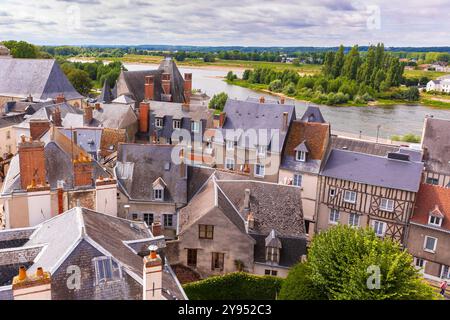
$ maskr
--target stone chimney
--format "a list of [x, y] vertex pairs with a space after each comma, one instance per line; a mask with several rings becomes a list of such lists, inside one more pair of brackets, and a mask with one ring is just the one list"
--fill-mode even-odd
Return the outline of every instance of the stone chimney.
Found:
[[13, 282], [12, 286], [13, 296], [14, 300], [51, 300], [51, 276], [49, 272], [45, 272], [41, 267], [38, 267], [36, 273], [32, 275], [28, 275], [24, 266], [19, 267], [19, 274], [13, 278]]
[[287, 131], [289, 126], [288, 119], [288, 112], [283, 112], [283, 131], [285, 132]]
[[139, 112], [139, 131], [142, 133], [147, 133], [148, 131], [149, 122], [149, 118], [150, 104], [147, 102], [142, 102], [140, 103]]
[[221, 112], [219, 116], [219, 126], [221, 129], [224, 125], [226, 120], [226, 112]]
[[73, 162], [74, 178], [74, 187], [88, 186], [92, 185], [93, 177], [93, 166], [92, 161], [89, 156], [80, 155], [75, 158]]
[[264, 104], [265, 102], [265, 97], [263, 96], [262, 95], [259, 99], [259, 103]]
[[31, 139], [34, 140], [39, 140], [50, 128], [50, 123], [48, 120], [40, 119], [31, 119], [29, 123], [30, 127], [30, 131]]
[[171, 93], [171, 77], [169, 73], [163, 73], [161, 82], [163, 91], [162, 97], [161, 97], [163, 101], [169, 102], [172, 100]]
[[250, 210], [250, 193], [251, 193], [250, 189], [245, 189], [244, 194], [245, 192], [244, 201], [244, 210]]
[[184, 93], [186, 101], [185, 101], [188, 105], [190, 102], [190, 100], [192, 92], [192, 73], [185, 73], [184, 76]]
[[33, 186], [42, 185], [46, 184], [46, 172], [45, 163], [44, 142], [36, 141], [26, 141], [25, 136], [21, 136], [21, 141], [18, 146], [19, 159], [20, 167], [20, 171], [21, 189], [26, 190]]
[[254, 228], [254, 216], [252, 212], [249, 212], [247, 216], [247, 226], [249, 230], [255, 229]]
[[282, 97], [280, 99], [280, 104], [285, 104], [285, 99], [286, 98]]
[[147, 75], [149, 76], [145, 76], [145, 81], [144, 94], [145, 100], [154, 100], [154, 75]]
[[187, 169], [186, 162], [185, 158], [186, 158], [185, 154], [185, 150], [184, 149], [180, 149], [179, 155], [180, 161], [179, 168], [180, 178], [185, 179], [187, 178]]
[[59, 94], [56, 98], [56, 104], [60, 104], [65, 102], [66, 100], [64, 94]]
[[151, 230], [154, 237], [156, 237], [162, 235], [162, 230], [161, 223], [159, 222], [153, 222], [151, 226]]
[[143, 270], [143, 300], [163, 300], [162, 291], [162, 269], [163, 265], [161, 257], [157, 253], [154, 247], [150, 249], [150, 255], [143, 258], [144, 265]]
[[52, 119], [54, 126], [58, 127], [62, 127], [62, 122], [61, 111], [59, 107], [60, 106], [56, 107], [52, 114]]
[[88, 106], [87, 104], [83, 110], [83, 121], [85, 125], [89, 125], [92, 122], [93, 118], [93, 107], [88, 104]]

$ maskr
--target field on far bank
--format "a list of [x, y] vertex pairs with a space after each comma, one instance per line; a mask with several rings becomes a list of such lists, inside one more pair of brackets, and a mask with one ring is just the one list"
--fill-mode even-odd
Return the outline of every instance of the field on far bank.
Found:
[[450, 75], [450, 73], [440, 72], [435, 71], [417, 70], [405, 70], [403, 75], [404, 75], [405, 78], [417, 78], [426, 77], [433, 80], [446, 75]]

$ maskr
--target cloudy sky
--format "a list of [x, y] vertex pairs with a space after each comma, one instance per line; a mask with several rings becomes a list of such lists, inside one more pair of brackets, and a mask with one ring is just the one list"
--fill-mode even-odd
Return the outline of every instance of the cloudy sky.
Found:
[[341, 44], [350, 45], [355, 44], [366, 45], [383, 41], [388, 46], [450, 46], [450, 0], [368, 0], [196, 0], [0, 0], [0, 40], [18, 39], [40, 44], [124, 44], [129, 45], [146, 44], [198, 45], [287, 46], [333, 46]]

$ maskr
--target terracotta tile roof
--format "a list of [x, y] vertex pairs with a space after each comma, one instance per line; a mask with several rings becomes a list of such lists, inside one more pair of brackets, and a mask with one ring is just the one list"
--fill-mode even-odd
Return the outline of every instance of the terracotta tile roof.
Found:
[[418, 194], [415, 208], [413, 216], [411, 220], [413, 222], [421, 224], [428, 224], [429, 213], [434, 210], [438, 206], [440, 212], [444, 215], [444, 219], [441, 226], [443, 229], [450, 230], [450, 188], [445, 188], [440, 186], [425, 184], [421, 184]]
[[328, 123], [305, 122], [296, 120], [292, 122], [288, 135], [285, 151], [285, 155], [291, 156], [295, 156], [295, 148], [305, 141], [305, 143], [309, 151], [308, 155], [308, 159], [317, 160], [322, 160], [327, 147], [326, 142], [328, 141], [327, 137], [329, 134], [330, 127]]

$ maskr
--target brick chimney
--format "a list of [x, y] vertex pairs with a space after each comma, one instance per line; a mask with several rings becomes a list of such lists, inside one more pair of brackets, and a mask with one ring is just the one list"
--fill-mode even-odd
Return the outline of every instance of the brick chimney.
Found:
[[92, 161], [89, 156], [80, 155], [75, 158], [73, 162], [74, 178], [74, 187], [88, 186], [92, 185], [93, 177], [93, 166]]
[[169, 102], [172, 100], [171, 93], [171, 78], [169, 73], [163, 73], [161, 82], [163, 91], [162, 97], [161, 97], [163, 101]]
[[163, 264], [161, 258], [154, 247], [150, 249], [150, 255], [143, 258], [144, 265], [143, 270], [143, 279], [144, 277], [143, 286], [143, 300], [162, 300], [162, 268]]
[[283, 112], [283, 131], [287, 131], [289, 126], [288, 119], [288, 112]]
[[154, 237], [156, 237], [162, 235], [162, 230], [161, 223], [159, 222], [153, 222], [151, 226], [152, 233]]
[[192, 92], [192, 73], [185, 73], [184, 76], [184, 93], [186, 101], [185, 101], [188, 105], [190, 102], [190, 100]]
[[221, 129], [224, 125], [226, 120], [226, 112], [221, 112], [219, 116], [219, 126]]
[[147, 102], [142, 102], [140, 103], [139, 112], [139, 129], [141, 133], [146, 133], [148, 132], [149, 120], [149, 116], [150, 104]]
[[50, 123], [48, 120], [40, 119], [31, 119], [29, 123], [30, 127], [30, 131], [31, 139], [34, 140], [39, 140], [50, 128]]
[[149, 76], [145, 76], [145, 83], [144, 92], [145, 100], [154, 100], [154, 75], [147, 75]]
[[12, 286], [13, 296], [14, 300], [51, 300], [51, 276], [49, 272], [45, 272], [41, 267], [38, 267], [36, 273], [27, 275], [26, 268], [22, 265], [19, 269], [19, 274], [13, 278], [13, 282]]
[[62, 127], [62, 122], [61, 111], [59, 107], [60, 106], [56, 107], [52, 114], [52, 119], [54, 126], [58, 127]]
[[26, 141], [25, 136], [21, 136], [21, 141], [18, 146], [19, 159], [20, 167], [20, 172], [21, 188], [26, 191], [29, 187], [39, 185], [44, 185], [46, 182], [46, 172], [45, 163], [44, 142], [36, 141]]
[[263, 96], [262, 95], [259, 99], [259, 103], [264, 104], [265, 102], [265, 97]]
[[66, 100], [64, 94], [59, 94], [56, 98], [56, 104], [60, 104], [66, 102]]
[[93, 118], [93, 107], [88, 104], [88, 106], [87, 104], [83, 110], [83, 121], [85, 125], [89, 125], [92, 122]]

